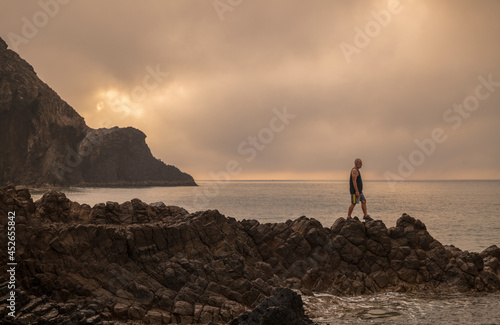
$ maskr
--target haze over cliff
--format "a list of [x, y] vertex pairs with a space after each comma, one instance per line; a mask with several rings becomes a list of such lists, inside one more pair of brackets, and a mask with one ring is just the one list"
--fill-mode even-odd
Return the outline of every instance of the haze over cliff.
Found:
[[186, 185], [196, 185], [192, 177], [173, 166], [165, 164], [153, 156], [145, 141], [146, 135], [133, 127], [92, 129], [86, 125], [84, 119], [46, 84], [38, 78], [32, 66], [25, 61], [15, 52], [7, 48], [7, 44], [0, 38], [0, 135], [2, 139], [0, 143], [0, 184], [12, 183], [34, 186], [144, 186], [159, 185], [163, 186]]

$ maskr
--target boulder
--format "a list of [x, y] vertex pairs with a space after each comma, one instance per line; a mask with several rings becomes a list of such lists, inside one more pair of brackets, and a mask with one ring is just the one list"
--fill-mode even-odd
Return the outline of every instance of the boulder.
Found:
[[273, 291], [270, 297], [265, 299], [251, 312], [247, 312], [232, 320], [229, 324], [232, 325], [255, 325], [264, 324], [287, 325], [299, 325], [314, 324], [305, 313], [303, 303], [300, 295], [289, 289], [284, 288], [280, 288]]

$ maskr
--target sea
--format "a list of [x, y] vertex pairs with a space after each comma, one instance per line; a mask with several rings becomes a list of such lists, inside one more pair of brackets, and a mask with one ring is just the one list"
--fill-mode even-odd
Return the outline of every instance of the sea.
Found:
[[[197, 187], [88, 188], [59, 188], [72, 201], [92, 205], [109, 201], [121, 203], [137, 198], [147, 203], [163, 202], [167, 205], [181, 206], [190, 212], [214, 209], [227, 216], [238, 220], [255, 219], [262, 223], [283, 222], [305, 216], [316, 219], [325, 227], [330, 227], [338, 217], [346, 217], [350, 201], [348, 181], [222, 181], [200, 180]], [[382, 220], [388, 228], [396, 225], [396, 221], [404, 213], [421, 220], [431, 235], [445, 245], [452, 245], [471, 252], [479, 252], [492, 245], [500, 246], [500, 180], [465, 180], [431, 181], [394, 182], [378, 181], [364, 181], [363, 191], [367, 201], [368, 213], [375, 219]], [[313, 296], [303, 296], [307, 312], [315, 322], [322, 324], [500, 324], [500, 294], [422, 293], [395, 293], [388, 293], [346, 297], [341, 297], [318, 293]], [[36, 189], [31, 192], [34, 200], [39, 199], [47, 190]], [[363, 217], [360, 204], [354, 210], [353, 216]]]

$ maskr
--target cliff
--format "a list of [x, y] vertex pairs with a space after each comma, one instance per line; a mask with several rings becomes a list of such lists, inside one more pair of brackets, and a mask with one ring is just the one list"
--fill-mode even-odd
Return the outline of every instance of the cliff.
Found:
[[167, 165], [153, 157], [145, 141], [146, 135], [137, 129], [131, 128], [92, 129], [86, 126], [83, 118], [48, 86], [39, 79], [33, 68], [16, 53], [8, 49], [6, 44], [0, 37], [0, 138], [0, 186], [11, 183], [33, 186], [59, 186], [80, 185], [105, 186], [196, 185], [192, 177], [173, 166]]
[[[394, 227], [387, 228], [380, 219], [364, 223], [340, 218], [328, 229], [316, 220], [304, 216], [284, 223], [262, 224], [255, 220], [238, 221], [224, 216], [215, 210], [191, 213], [179, 207], [167, 206], [161, 203], [146, 204], [136, 199], [121, 204], [110, 202], [90, 206], [70, 201], [61, 193], [50, 191], [36, 202], [32, 201], [29, 191], [24, 188], [7, 187], [0, 190], [0, 211], [3, 233], [7, 233], [7, 212], [16, 212], [16, 270], [17, 292], [16, 319], [8, 319], [6, 307], [0, 308], [0, 321], [16, 323], [46, 322], [61, 323], [66, 321], [96, 323], [103, 321], [130, 321], [150, 323], [189, 323], [228, 322], [234, 319], [233, 324], [246, 324], [259, 315], [278, 317], [284, 309], [268, 302], [262, 304], [252, 314], [248, 311], [280, 288], [299, 290], [306, 293], [321, 292], [339, 295], [352, 294], [365, 294], [388, 291], [439, 290], [493, 292], [500, 290], [500, 248], [492, 246], [480, 253], [474, 253], [443, 245], [431, 236], [422, 222], [404, 213]], [[301, 301], [285, 292], [277, 293], [285, 297], [297, 317], [304, 317], [299, 307]], [[0, 276], [0, 296], [7, 299], [8, 273], [1, 271]], [[0, 250], [2, 265], [7, 259], [7, 250]]]

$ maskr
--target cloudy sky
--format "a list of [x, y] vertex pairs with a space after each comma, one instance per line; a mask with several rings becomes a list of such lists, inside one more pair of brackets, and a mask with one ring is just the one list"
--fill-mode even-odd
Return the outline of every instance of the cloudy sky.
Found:
[[0, 6], [0, 36], [34, 67], [40, 78], [48, 84], [81, 115], [90, 127], [132, 126], [142, 130], [154, 155], [201, 180], [228, 173], [232, 179], [345, 179], [356, 156], [364, 160], [364, 179], [459, 179], [500, 178], [500, 19], [500, 1], [428, 0], [374, 1], [228, 0], [136, 1], [130, 0], [86, 1], [41, 0], [37, 1], [1, 1]]

